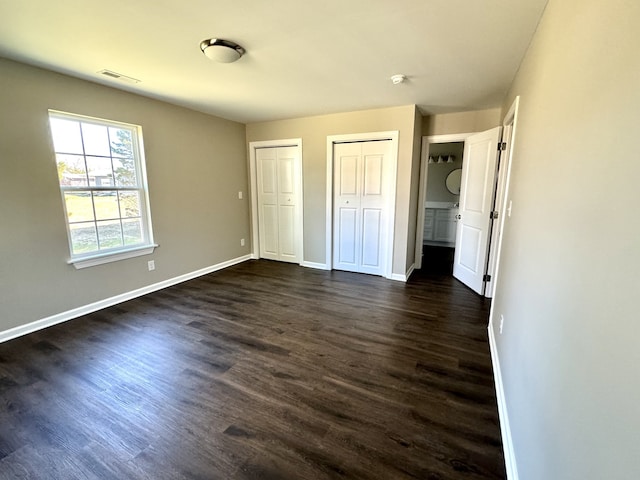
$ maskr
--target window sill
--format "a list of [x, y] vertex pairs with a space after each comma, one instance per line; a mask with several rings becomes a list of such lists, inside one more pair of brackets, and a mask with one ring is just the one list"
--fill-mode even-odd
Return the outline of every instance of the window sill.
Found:
[[152, 244], [135, 247], [127, 250], [121, 250], [116, 252], [104, 253], [68, 260], [67, 264], [72, 264], [76, 269], [80, 269], [118, 261], [139, 256], [151, 254], [158, 245], [156, 244]]

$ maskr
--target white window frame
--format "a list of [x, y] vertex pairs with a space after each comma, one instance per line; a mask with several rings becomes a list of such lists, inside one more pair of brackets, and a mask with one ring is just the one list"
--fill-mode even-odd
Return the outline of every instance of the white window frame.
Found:
[[[142, 134], [142, 128], [137, 125], [74, 114], [49, 109], [49, 119], [54, 118], [128, 130], [132, 132], [132, 146], [137, 182], [136, 186], [118, 186], [114, 185], [104, 186], [71, 186], [61, 185], [58, 177], [58, 182], [65, 215], [70, 257], [67, 263], [72, 264], [77, 269], [89, 267], [144, 255], [151, 254], [158, 245], [154, 243], [149, 201], [148, 188]], [[138, 192], [141, 210], [140, 215], [142, 227], [143, 242], [132, 245], [127, 245], [80, 254], [74, 254], [69, 218], [67, 212], [65, 197], [65, 192], [76, 191], [84, 191], [97, 192], [106, 191], [134, 191]], [[57, 152], [53, 140], [53, 134], [50, 127], [50, 132], [55, 162], [57, 154], [65, 154], [70, 152]], [[86, 156], [92, 156], [82, 152], [86, 162]], [[125, 218], [120, 214], [120, 219]]]

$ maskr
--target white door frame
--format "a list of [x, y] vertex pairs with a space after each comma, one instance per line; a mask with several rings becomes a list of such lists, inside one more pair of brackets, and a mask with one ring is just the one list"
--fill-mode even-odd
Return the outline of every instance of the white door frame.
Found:
[[264, 141], [249, 142], [250, 168], [250, 182], [251, 210], [252, 243], [251, 248], [251, 258], [256, 259], [260, 258], [258, 209], [257, 180], [256, 150], [260, 148], [289, 147], [297, 147], [297, 170], [298, 174], [294, 180], [296, 184], [296, 188], [299, 196], [297, 200], [299, 205], [296, 221], [296, 227], [295, 242], [299, 260], [299, 264], [303, 264], [303, 192], [302, 188], [303, 184], [302, 179], [302, 138], [289, 139]]
[[[511, 431], [504, 390], [496, 340], [496, 333], [502, 334], [502, 321], [497, 325], [498, 332], [495, 332], [497, 320], [495, 309], [496, 303], [494, 299], [491, 303], [489, 317], [488, 334], [493, 367], [500, 425], [507, 478], [512, 479], [518, 478], [517, 464], [515, 460], [514, 446]], [[500, 294], [496, 287], [499, 276], [503, 234], [506, 217], [511, 215], [511, 206], [509, 198], [509, 188], [513, 157], [513, 149], [515, 141], [520, 96], [517, 96], [503, 120], [503, 132], [509, 127], [508, 135], [503, 134], [503, 141], [507, 142], [506, 158], [504, 172], [504, 187], [501, 205], [495, 205], [499, 210], [500, 229], [497, 240], [495, 260], [495, 267], [492, 280], [494, 297]]]
[[422, 252], [424, 232], [425, 210], [426, 191], [428, 170], [428, 164], [429, 148], [430, 144], [461, 142], [465, 142], [468, 137], [475, 134], [475, 132], [467, 133], [441, 135], [425, 136], [422, 137], [421, 159], [418, 202], [418, 210], [416, 234], [415, 258], [414, 262], [416, 270], [422, 268]]
[[[508, 200], [510, 179], [511, 174], [513, 157], [513, 148], [515, 139], [519, 102], [520, 97], [518, 95], [512, 104], [503, 121], [503, 141], [507, 144], [504, 156], [500, 158], [500, 163], [498, 177], [498, 183], [496, 197], [500, 202], [496, 202], [495, 208], [498, 212], [499, 230], [496, 236], [492, 235], [490, 255], [488, 269], [488, 273], [492, 275], [492, 279], [487, 285], [488, 292], [484, 296], [491, 297], [495, 296], [496, 292], [495, 288], [498, 277], [501, 251], [505, 220], [511, 213], [510, 201]], [[490, 325], [494, 314], [493, 309], [494, 302], [492, 302], [490, 312]]]
[[388, 222], [389, 228], [387, 240], [387, 248], [384, 272], [384, 278], [392, 278], [395, 224], [396, 192], [399, 131], [386, 131], [357, 134], [335, 135], [327, 136], [327, 148], [326, 213], [326, 269], [330, 271], [333, 267], [333, 191], [334, 175], [333, 171], [334, 159], [334, 144], [341, 143], [359, 142], [381, 140], [388, 140], [392, 141], [391, 153], [392, 169], [390, 183], [389, 202], [387, 206], [389, 218]]

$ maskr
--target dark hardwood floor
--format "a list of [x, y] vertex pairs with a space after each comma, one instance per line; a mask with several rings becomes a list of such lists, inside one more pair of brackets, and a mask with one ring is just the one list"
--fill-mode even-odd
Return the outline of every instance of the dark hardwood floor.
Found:
[[422, 268], [423, 272], [438, 274], [446, 274], [451, 275], [453, 272], [453, 268], [455, 252], [454, 248], [445, 246], [423, 245], [423, 249]]
[[504, 479], [505, 474], [486, 327], [489, 303], [447, 275], [414, 274], [407, 284], [365, 275], [320, 271], [264, 260], [247, 262], [0, 345], [0, 478], [77, 479]]

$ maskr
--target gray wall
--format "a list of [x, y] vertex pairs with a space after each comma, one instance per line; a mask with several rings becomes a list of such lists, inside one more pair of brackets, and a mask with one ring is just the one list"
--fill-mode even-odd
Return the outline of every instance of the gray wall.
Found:
[[426, 195], [426, 201], [449, 202], [455, 203], [459, 201], [459, 195], [452, 194], [446, 187], [446, 179], [451, 171], [462, 168], [463, 160], [464, 142], [454, 142], [452, 143], [430, 144], [429, 149], [429, 155], [434, 157], [436, 161], [439, 155], [446, 156], [450, 154], [455, 156], [454, 163], [450, 164], [447, 163], [441, 164], [436, 163], [428, 164], [428, 169]]
[[[250, 247], [240, 247], [240, 237], [249, 240], [249, 206], [247, 200], [238, 200], [238, 191], [248, 192], [244, 125], [51, 72], [0, 59], [0, 225], [0, 331], [30, 322], [180, 275], [248, 254]], [[141, 125], [143, 130], [152, 218], [155, 240], [160, 246], [154, 254], [79, 270], [65, 263], [69, 256], [67, 236], [48, 124], [48, 108]], [[146, 262], [155, 259], [156, 271], [148, 272]]]
[[[494, 306], [495, 331], [520, 480], [572, 480], [633, 479], [640, 478], [640, 385], [638, 378], [640, 359], [640, 316], [637, 297], [640, 290], [640, 215], [635, 211], [640, 197], [640, 163], [637, 144], [640, 125], [640, 2], [624, 0], [551, 0], [503, 107], [507, 108], [517, 94], [521, 97], [509, 198], [513, 203], [512, 217], [506, 220]], [[498, 334], [499, 314], [505, 315], [503, 335]]]
[[415, 230], [417, 206], [417, 192], [412, 191], [412, 185], [418, 185], [420, 150], [415, 148], [420, 131], [415, 127], [421, 118], [415, 105], [327, 115], [277, 121], [256, 123], [247, 125], [247, 142], [273, 140], [292, 138], [303, 138], [304, 240], [304, 260], [322, 264], [326, 262], [325, 230], [326, 224], [326, 187], [327, 155], [326, 148], [327, 136], [334, 135], [399, 130], [399, 136], [395, 229], [393, 257], [393, 273], [404, 274], [413, 261], [415, 245]]

